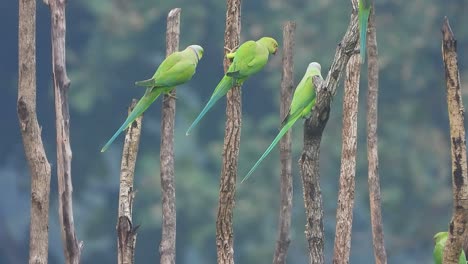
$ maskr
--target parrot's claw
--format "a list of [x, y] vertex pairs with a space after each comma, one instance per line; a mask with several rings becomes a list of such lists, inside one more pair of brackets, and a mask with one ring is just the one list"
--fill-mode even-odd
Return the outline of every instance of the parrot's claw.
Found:
[[178, 99], [177, 96], [171, 93], [167, 93], [166, 95], [168, 96], [163, 99], [165, 100], [169, 98], [172, 98], [176, 100]]
[[233, 53], [233, 51], [234, 51], [240, 46], [238, 45], [233, 48], [232, 49], [226, 46], [223, 48], [227, 51], [229, 52], [227, 53]]

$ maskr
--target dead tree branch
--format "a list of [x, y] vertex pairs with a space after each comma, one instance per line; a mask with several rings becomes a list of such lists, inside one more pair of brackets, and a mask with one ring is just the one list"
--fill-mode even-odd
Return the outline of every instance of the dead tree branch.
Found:
[[323, 212], [322, 199], [320, 185], [319, 156], [320, 158], [320, 144], [323, 132], [329, 117], [331, 100], [336, 93], [337, 85], [342, 73], [352, 54], [356, 53], [355, 50], [357, 46], [358, 36], [357, 0], [353, 2], [353, 9], [347, 31], [338, 46], [331, 66], [326, 78], [323, 82], [318, 82], [314, 79], [315, 86], [318, 87], [317, 92], [317, 101], [310, 117], [305, 121], [304, 130], [304, 145], [302, 154], [299, 162], [303, 186], [303, 191], [306, 214], [306, 238], [308, 242], [309, 252], [309, 264], [324, 264], [324, 245]]
[[357, 126], [358, 106], [359, 88], [360, 68], [361, 64], [359, 54], [355, 54], [350, 59], [347, 65], [346, 72], [346, 77], [344, 87], [343, 116], [341, 166], [337, 211], [336, 218], [336, 227], [334, 249], [333, 263], [338, 264], [344, 264], [349, 263], [349, 259], [351, 243], [351, 236], [353, 213], [355, 185], [356, 162], [357, 150]]
[[[280, 141], [280, 159], [281, 165], [280, 186], [281, 200], [278, 231], [278, 238], [274, 255], [273, 264], [282, 264], [286, 263], [286, 258], [289, 245], [291, 240], [290, 239], [291, 214], [293, 190], [291, 148], [291, 133], [289, 130]], [[296, 26], [295, 22], [288, 21], [283, 26], [283, 53], [282, 62], [283, 66], [282, 71], [280, 117], [281, 122], [288, 113], [294, 88], [293, 73], [293, 61], [294, 35]]]
[[70, 123], [69, 116], [68, 93], [70, 85], [70, 81], [67, 75], [66, 66], [66, 18], [65, 14], [66, 0], [50, 0], [49, 4], [51, 15], [52, 37], [52, 64], [55, 102], [57, 141], [57, 169], [59, 196], [59, 217], [61, 228], [62, 239], [66, 263], [71, 264], [76, 264], [80, 263], [80, 259], [82, 243], [78, 243], [76, 236], [73, 217], [72, 196], [72, 186], [71, 165], [72, 153], [70, 145], [70, 137], [69, 129]]
[[[233, 87], [227, 94], [225, 133], [222, 158], [223, 156], [223, 161], [221, 173], [218, 208], [216, 226], [216, 234], [217, 256], [218, 264], [234, 264], [234, 244], [232, 218], [235, 199], [236, 184], [240, 139], [241, 129], [241, 119], [242, 115], [241, 108], [241, 91], [240, 87]], [[233, 49], [239, 45], [240, 40], [241, 20], [241, 0], [227, 0], [226, 19], [226, 25], [224, 39], [225, 47], [229, 49]], [[226, 72], [231, 62], [224, 56], [224, 71]]]
[[19, 74], [18, 85], [18, 90], [17, 111], [24, 148], [31, 175], [31, 206], [29, 250], [29, 264], [44, 264], [48, 263], [48, 226], [49, 204], [50, 188], [51, 168], [46, 155], [41, 137], [41, 129], [38, 123], [36, 109], [36, 40], [35, 36], [36, 32], [36, 0], [19, 0], [18, 58], [18, 70]]
[[387, 259], [384, 241], [384, 236], [382, 218], [380, 183], [378, 165], [378, 137], [377, 133], [378, 121], [378, 79], [379, 75], [378, 54], [376, 34], [375, 13], [375, 5], [373, 0], [371, 10], [368, 27], [367, 49], [368, 65], [368, 78], [367, 119], [367, 137], [368, 177], [370, 208], [374, 254], [376, 264], [387, 264]]
[[461, 252], [464, 237], [468, 228], [468, 176], [465, 133], [464, 122], [464, 109], [460, 85], [460, 81], [457, 58], [457, 49], [456, 40], [450, 26], [447, 18], [445, 18], [442, 28], [443, 41], [442, 44], [442, 55], [444, 63], [447, 94], [448, 109], [450, 128], [452, 165], [453, 214], [449, 227], [449, 234], [443, 256], [443, 263], [452, 264], [458, 263]]
[[[121, 164], [119, 196], [118, 221], [116, 226], [118, 237], [118, 264], [133, 264], [135, 251], [136, 239], [137, 235], [136, 231], [138, 227], [134, 227], [132, 219], [133, 203], [135, 193], [133, 188], [134, 178], [134, 174], [138, 151], [141, 132], [141, 128], [143, 115], [140, 115], [129, 127], [126, 134], [123, 149]], [[129, 115], [137, 103], [137, 99], [133, 99], [132, 103], [128, 111]]]
[[[164, 95], [162, 110], [161, 135], [161, 143], [160, 158], [161, 170], [160, 175], [161, 179], [162, 203], [162, 233], [161, 242], [159, 248], [161, 264], [175, 264], [176, 252], [176, 208], [175, 185], [174, 160], [174, 132], [176, 103], [175, 98], [176, 92], [174, 88], [169, 95]], [[179, 46], [180, 24], [180, 18], [181, 8], [175, 8], [170, 11], [167, 18], [166, 47], [166, 57], [177, 51]]]

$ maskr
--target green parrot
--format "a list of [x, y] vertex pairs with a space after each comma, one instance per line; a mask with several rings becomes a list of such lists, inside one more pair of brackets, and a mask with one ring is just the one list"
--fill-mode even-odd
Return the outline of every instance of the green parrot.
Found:
[[309, 65], [304, 76], [297, 86], [294, 93], [291, 103], [289, 113], [282, 122], [280, 131], [268, 148], [243, 179], [241, 183], [247, 179], [272, 150], [280, 140], [299, 118], [308, 116], [316, 102], [316, 88], [313, 82], [313, 77], [318, 75], [321, 79], [321, 65], [316, 62], [309, 63]]
[[215, 89], [206, 105], [198, 116], [187, 130], [186, 135], [189, 135], [190, 131], [197, 125], [202, 118], [217, 101], [226, 94], [233, 86], [242, 85], [247, 78], [261, 70], [266, 64], [268, 60], [269, 54], [276, 54], [278, 48], [278, 44], [276, 40], [270, 37], [264, 37], [256, 41], [248, 41], [244, 43], [233, 53], [226, 54], [226, 57], [233, 60], [226, 73]]
[[[442, 264], [443, 258], [443, 254], [446, 242], [448, 238], [448, 232], [438, 232], [434, 237], [435, 245], [433, 254], [434, 262], [436, 264]], [[459, 258], [459, 264], [466, 264], [467, 262], [465, 254], [465, 253], [462, 249], [462, 251]]]
[[146, 87], [146, 91], [133, 110], [122, 125], [105, 145], [101, 150], [101, 152], [105, 152], [119, 134], [124, 130], [138, 117], [155, 101], [157, 97], [163, 93], [168, 93], [173, 90], [176, 86], [180, 85], [190, 80], [195, 73], [197, 64], [202, 57], [204, 51], [202, 47], [198, 45], [190, 45], [185, 50], [173, 53], [166, 58], [160, 65], [151, 79], [136, 82], [135, 85]]
[[368, 21], [370, 13], [371, 4], [371, 0], [359, 0], [358, 9], [359, 28], [360, 32], [360, 51], [361, 59], [362, 63], [364, 63], [366, 54], [366, 37]]

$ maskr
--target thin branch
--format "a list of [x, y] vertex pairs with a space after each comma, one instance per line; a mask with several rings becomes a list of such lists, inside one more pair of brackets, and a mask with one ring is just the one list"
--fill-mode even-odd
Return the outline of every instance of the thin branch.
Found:
[[[239, 151], [241, 128], [241, 91], [240, 87], [232, 87], [227, 94], [225, 133], [222, 158], [223, 156], [223, 161], [220, 179], [220, 184], [218, 208], [216, 226], [216, 234], [217, 256], [218, 264], [234, 264], [234, 249], [233, 226], [232, 222], [235, 197], [237, 172]], [[233, 49], [238, 46], [240, 41], [241, 19], [241, 0], [227, 0], [226, 19], [226, 25], [224, 39], [225, 47], [229, 49]], [[224, 71], [226, 72], [231, 62], [224, 55]]]
[[29, 167], [31, 175], [31, 206], [29, 250], [29, 264], [44, 264], [48, 263], [48, 226], [49, 204], [50, 188], [51, 168], [46, 155], [41, 137], [41, 129], [38, 123], [36, 109], [36, 40], [35, 36], [36, 32], [36, 0], [19, 0], [18, 58], [18, 62], [19, 69], [17, 111], [24, 148], [25, 154]]
[[349, 263], [349, 259], [351, 243], [351, 237], [353, 213], [355, 185], [356, 162], [357, 150], [357, 122], [358, 108], [359, 86], [360, 68], [361, 64], [359, 55], [355, 54], [350, 59], [347, 65], [346, 72], [346, 77], [344, 87], [343, 114], [342, 141], [341, 163], [339, 189], [337, 210], [336, 219], [336, 227], [334, 249], [333, 263], [338, 264], [344, 264]]
[[[136, 239], [137, 235], [136, 231], [138, 227], [133, 226], [132, 216], [133, 202], [135, 193], [133, 188], [135, 167], [137, 158], [141, 129], [143, 115], [140, 115], [129, 127], [126, 134], [123, 149], [121, 164], [119, 196], [118, 221], [117, 223], [118, 245], [118, 264], [133, 264], [135, 251]], [[129, 114], [137, 104], [137, 100], [133, 99], [132, 103], [128, 112]]]
[[353, 10], [348, 28], [342, 40], [337, 47], [335, 55], [326, 79], [322, 82], [314, 78], [315, 87], [318, 87], [317, 92], [317, 101], [310, 117], [305, 121], [304, 130], [304, 145], [303, 152], [299, 161], [303, 186], [303, 190], [306, 215], [306, 228], [305, 232], [308, 243], [309, 251], [309, 263], [320, 264], [324, 263], [324, 240], [323, 217], [323, 209], [320, 182], [320, 172], [319, 168], [320, 152], [320, 144], [323, 132], [329, 117], [331, 100], [336, 93], [337, 85], [342, 73], [352, 54], [356, 53], [355, 50], [357, 46], [358, 37], [357, 1], [353, 2]]
[[65, 12], [66, 0], [51, 0], [49, 4], [51, 15], [52, 37], [52, 65], [55, 100], [57, 143], [57, 169], [59, 196], [59, 217], [61, 228], [62, 239], [66, 263], [71, 264], [75, 264], [80, 263], [80, 258], [82, 243], [78, 243], [76, 236], [73, 217], [72, 196], [72, 188], [71, 163], [72, 153], [70, 145], [69, 127], [70, 123], [69, 118], [68, 92], [70, 84], [66, 69], [66, 19]]
[[442, 55], [444, 63], [447, 94], [448, 111], [449, 117], [451, 142], [452, 174], [453, 206], [453, 216], [450, 222], [449, 229], [449, 234], [443, 256], [443, 263], [452, 264], [458, 263], [464, 237], [468, 228], [468, 175], [465, 132], [464, 121], [464, 109], [460, 85], [460, 81], [457, 58], [457, 53], [456, 40], [450, 27], [448, 19], [445, 17], [442, 29], [443, 40], [442, 45]]
[[[281, 192], [281, 200], [278, 231], [278, 238], [274, 255], [273, 264], [282, 264], [286, 263], [287, 252], [290, 242], [291, 211], [292, 207], [293, 186], [291, 166], [292, 166], [291, 149], [291, 133], [289, 130], [280, 141], [281, 180], [280, 194]], [[282, 64], [283, 64], [281, 88], [280, 121], [288, 114], [289, 108], [291, 103], [294, 86], [293, 75], [293, 61], [294, 35], [297, 23], [289, 21], [283, 25], [283, 53]]]
[[368, 107], [367, 120], [367, 136], [368, 178], [370, 207], [372, 230], [375, 264], [387, 264], [387, 259], [384, 241], [384, 237], [381, 208], [381, 202], [380, 183], [378, 167], [378, 136], [377, 132], [378, 120], [378, 80], [379, 74], [378, 55], [376, 34], [375, 13], [375, 5], [373, 0], [368, 25], [367, 51], [368, 63], [368, 94], [367, 103]]
[[[174, 264], [176, 257], [176, 208], [175, 185], [174, 160], [174, 131], [176, 104], [175, 98], [176, 92], [174, 88], [169, 95], [164, 95], [162, 110], [161, 135], [161, 143], [160, 158], [161, 170], [160, 175], [161, 179], [162, 203], [162, 233], [161, 242], [159, 248], [161, 264]], [[167, 18], [166, 47], [166, 55], [168, 56], [177, 51], [179, 46], [180, 24], [180, 18], [181, 8], [175, 8], [170, 11]]]

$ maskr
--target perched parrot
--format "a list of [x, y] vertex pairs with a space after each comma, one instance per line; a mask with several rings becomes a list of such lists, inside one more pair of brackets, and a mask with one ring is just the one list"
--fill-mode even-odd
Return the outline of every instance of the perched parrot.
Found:
[[152, 104], [161, 93], [168, 93], [173, 90], [176, 86], [180, 85], [190, 80], [195, 73], [197, 64], [202, 57], [204, 51], [202, 47], [197, 45], [191, 45], [182, 51], [173, 53], [166, 58], [160, 65], [151, 79], [136, 82], [135, 85], [146, 87], [146, 91], [133, 110], [122, 125], [105, 145], [101, 150], [101, 152], [105, 152], [119, 134], [124, 130]]
[[282, 122], [280, 131], [276, 137], [264, 153], [244, 178], [241, 183], [247, 179], [272, 150], [284, 135], [294, 124], [299, 118], [308, 116], [316, 102], [316, 88], [313, 82], [313, 77], [318, 75], [321, 79], [321, 65], [316, 62], [309, 63], [309, 65], [304, 76], [297, 86], [292, 99], [290, 109], [288, 114]]
[[264, 37], [256, 41], [248, 41], [242, 44], [234, 53], [230, 53], [225, 56], [228, 58], [233, 59], [233, 61], [226, 73], [215, 89], [206, 105], [198, 116], [187, 130], [186, 135], [189, 135], [190, 131], [197, 125], [202, 118], [217, 101], [226, 94], [233, 86], [242, 85], [245, 80], [252, 75], [260, 71], [266, 64], [268, 60], [269, 54], [276, 54], [279, 45], [275, 39], [268, 37]]
[[360, 32], [360, 49], [361, 59], [362, 63], [364, 63], [366, 54], [366, 37], [368, 21], [370, 13], [371, 4], [371, 0], [359, 0], [358, 9], [359, 28]]
[[[433, 254], [434, 262], [436, 264], [442, 264], [443, 258], [443, 254], [445, 246], [448, 236], [448, 232], [438, 232], [434, 237], [435, 245]], [[462, 251], [459, 258], [459, 264], [466, 264], [467, 262], [465, 254], [465, 253], [462, 249]]]

